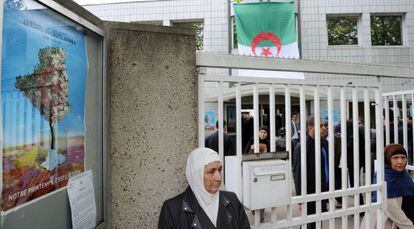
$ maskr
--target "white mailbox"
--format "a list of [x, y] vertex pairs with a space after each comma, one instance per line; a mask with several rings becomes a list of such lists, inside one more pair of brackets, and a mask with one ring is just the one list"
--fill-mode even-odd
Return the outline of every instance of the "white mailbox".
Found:
[[288, 169], [287, 162], [280, 160], [263, 160], [259, 161], [249, 161], [243, 162], [243, 205], [251, 210], [254, 210], [284, 205], [288, 203], [290, 196], [289, 197]]

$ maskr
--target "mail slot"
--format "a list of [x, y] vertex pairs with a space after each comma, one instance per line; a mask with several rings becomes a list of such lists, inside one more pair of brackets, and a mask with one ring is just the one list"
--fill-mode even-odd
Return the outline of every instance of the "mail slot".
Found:
[[287, 204], [289, 199], [288, 170], [287, 162], [282, 160], [265, 160], [261, 161], [249, 161], [243, 162], [243, 204], [248, 208], [252, 210], [279, 206]]
[[277, 181], [284, 180], [285, 178], [285, 174], [277, 174], [275, 175], [271, 175], [270, 178], [271, 181]]

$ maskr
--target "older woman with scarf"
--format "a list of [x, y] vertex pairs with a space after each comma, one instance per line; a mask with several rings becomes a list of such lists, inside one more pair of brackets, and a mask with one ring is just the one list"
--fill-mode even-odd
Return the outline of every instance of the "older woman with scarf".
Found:
[[235, 194], [231, 192], [219, 191], [222, 179], [222, 164], [216, 152], [210, 149], [204, 148], [198, 148], [191, 152], [187, 160], [186, 175], [189, 185], [185, 191], [177, 196], [164, 202], [160, 213], [158, 229], [171, 229], [175, 228], [186, 229], [194, 228], [199, 229], [216, 229], [214, 228], [238, 229], [251, 228], [243, 206], [240, 202]]
[[[385, 178], [387, 189], [387, 208], [385, 216], [385, 228], [414, 229], [413, 220], [413, 214], [414, 210], [412, 206], [414, 206], [414, 184], [413, 180], [409, 175], [406, 169], [407, 161], [407, 153], [403, 146], [399, 144], [389, 144], [384, 148]], [[376, 228], [375, 211], [370, 213], [371, 219], [371, 228]], [[366, 228], [366, 216], [361, 224], [361, 228]], [[376, 193], [373, 193], [373, 200], [376, 201]]]

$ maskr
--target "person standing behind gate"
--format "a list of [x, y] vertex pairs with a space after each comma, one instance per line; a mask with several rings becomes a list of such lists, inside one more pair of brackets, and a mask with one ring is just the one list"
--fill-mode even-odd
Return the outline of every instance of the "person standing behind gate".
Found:
[[[217, 120], [216, 123], [216, 128], [217, 130], [213, 133], [206, 137], [205, 142], [205, 147], [213, 150], [219, 153], [219, 130], [218, 132], [219, 125], [218, 127], [219, 122]], [[227, 156], [234, 155], [233, 150], [232, 143], [230, 138], [231, 137], [227, 135], [227, 125], [226, 121], [223, 121], [223, 140], [224, 156]]]
[[[262, 153], [266, 152], [270, 152], [270, 142], [268, 138], [268, 130], [267, 126], [261, 126], [259, 129], [259, 152]], [[251, 137], [244, 151], [244, 154], [250, 154], [255, 153], [254, 150], [254, 137]]]
[[[387, 189], [387, 209], [385, 213], [385, 229], [391, 228], [410, 229], [414, 228], [413, 222], [414, 218], [414, 183], [412, 179], [409, 175], [406, 169], [407, 163], [407, 153], [403, 146], [399, 144], [389, 144], [384, 149], [384, 164], [385, 168], [384, 172]], [[376, 211], [375, 209], [370, 212], [371, 228], [376, 228]], [[367, 217], [364, 217], [361, 226], [362, 229], [366, 228]], [[372, 198], [375, 203], [377, 199], [376, 193], [373, 193]]]
[[[315, 119], [313, 115], [310, 115], [306, 123], [308, 134], [306, 138], [306, 156], [307, 154], [306, 162], [307, 194], [311, 194], [316, 192], [316, 188], [315, 183], [316, 183], [315, 152], [315, 136], [319, 133], [315, 133]], [[321, 169], [320, 167], [321, 175], [321, 192], [327, 191], [329, 186], [328, 184], [329, 180], [328, 159], [328, 142], [324, 138], [326, 135], [328, 130], [326, 124], [324, 124], [322, 118], [320, 122], [321, 149], [320, 155], [321, 161]], [[293, 162], [293, 169], [294, 181], [297, 195], [301, 195], [301, 144], [299, 143], [295, 149], [294, 154], [296, 159]], [[307, 207], [307, 213], [308, 215], [316, 213], [316, 202], [308, 202]], [[327, 203], [324, 199], [322, 202], [322, 211], [327, 211]], [[316, 227], [315, 223], [308, 224], [308, 228], [314, 228]]]
[[292, 150], [294, 150], [299, 142], [300, 138], [300, 126], [298, 121], [298, 117], [297, 114], [293, 114], [291, 120], [291, 134], [292, 146]]

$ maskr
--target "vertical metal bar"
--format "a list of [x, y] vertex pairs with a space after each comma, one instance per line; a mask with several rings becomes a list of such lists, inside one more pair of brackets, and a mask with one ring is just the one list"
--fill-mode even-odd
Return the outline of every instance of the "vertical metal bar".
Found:
[[402, 106], [403, 130], [403, 145], [404, 147], [407, 151], [408, 153], [408, 139], [407, 132], [408, 134], [407, 127], [407, 105], [406, 96], [404, 93], [402, 96]]
[[297, 15], [296, 13], [297, 19], [297, 23], [298, 39], [298, 45], [299, 53], [299, 57], [302, 57], [302, 41], [301, 36], [302, 38], [301, 27], [301, 12], [300, 8], [301, 8], [300, 0], [298, 0], [297, 3]]
[[285, 88], [285, 117], [286, 135], [286, 150], [287, 150], [289, 154], [289, 158], [293, 158], [291, 156], [292, 152], [291, 145], [291, 122], [291, 106], [290, 89], [288, 85], [286, 85]]
[[[321, 146], [320, 125], [320, 120], [321, 122], [320, 113], [320, 107], [319, 88], [317, 85], [314, 89], [314, 112], [315, 110], [314, 116], [315, 120], [314, 121], [314, 125], [315, 135], [314, 133], [315, 141], [315, 180], [316, 186], [315, 191], [316, 195], [320, 194], [321, 192]], [[316, 213], [319, 217], [321, 214], [322, 203], [321, 200], [317, 200], [316, 203]], [[321, 228], [321, 221], [317, 221], [316, 224], [316, 228], [319, 229]]]
[[389, 108], [389, 104], [388, 97], [386, 96], [384, 96], [385, 112], [385, 127], [386, 143], [387, 145], [390, 144], [390, 125]]
[[[306, 103], [305, 99], [304, 86], [300, 86], [300, 127], [301, 131], [300, 135], [301, 155], [300, 161], [301, 159], [301, 195], [304, 196], [307, 194], [307, 165], [306, 160], [307, 162], [306, 149]], [[302, 204], [302, 217], [306, 217], [307, 213], [307, 202], [303, 203]], [[306, 225], [302, 225], [302, 228], [306, 228]]]
[[255, 210], [254, 213], [255, 211], [254, 216], [255, 227], [256, 226], [260, 225], [260, 210]]
[[[358, 188], [359, 186], [359, 133], [359, 129], [358, 100], [358, 92], [356, 87], [355, 87], [353, 88], [352, 89], [352, 96], [353, 104], [352, 102], [353, 112], [352, 118], [353, 120], [353, 157], [354, 173], [354, 177], [352, 178], [354, 182], [354, 188]], [[358, 228], [360, 224], [360, 220], [359, 213], [355, 214], [354, 215], [354, 228]], [[355, 196], [354, 194], [354, 207], [358, 207], [359, 205], [359, 198], [360, 194], [356, 194]]]
[[[328, 87], [327, 91], [328, 101], [328, 131], [329, 153], [329, 192], [334, 192], [335, 190], [335, 186], [334, 158], [334, 130], [333, 109], [333, 100], [332, 87]], [[335, 199], [330, 197], [329, 202], [329, 210], [333, 215], [335, 208]], [[329, 220], [329, 227], [330, 229], [334, 229], [335, 227], [335, 219], [333, 218]]]
[[219, 148], [219, 156], [223, 164], [224, 162], [225, 164], [224, 157], [224, 135], [223, 114], [223, 81], [220, 81], [219, 83], [218, 102], [218, 117], [219, 137], [219, 142], [218, 140], [219, 146], [218, 144]]
[[[371, 183], [371, 145], [370, 118], [370, 107], [369, 92], [368, 88], [364, 88], [364, 118], [365, 144], [365, 185], [370, 187]], [[366, 224], [366, 228], [371, 228], [370, 221], [370, 211], [365, 212], [365, 217], [367, 217]], [[367, 192], [366, 195], [366, 205], [371, 205], [371, 192]]]
[[[276, 151], [276, 138], [275, 140], [276, 135], [275, 116], [275, 94], [274, 87], [271, 83], [269, 86], [269, 107], [270, 127], [270, 144], [271, 150], [270, 148], [271, 153]], [[278, 208], [275, 207], [271, 208], [271, 221], [272, 223], [276, 223], [277, 219], [277, 209]]]
[[237, 174], [239, 174], [240, 175], [236, 178], [239, 180], [238, 194], [240, 195], [239, 198], [242, 202], [242, 186], [243, 188], [241, 173], [242, 175], [242, 132], [241, 127], [242, 129], [241, 121], [242, 123], [241, 116], [241, 87], [240, 83], [237, 83], [236, 88], [236, 138], [237, 162], [238, 160], [237, 167]]
[[[235, 30], [234, 32], [233, 29], [233, 22], [231, 14], [231, 3], [229, 0], [227, 3], [227, 21], [228, 25], [227, 27], [228, 31], [227, 36], [228, 34], [228, 54], [230, 54], [232, 53], [233, 45], [233, 38]], [[232, 70], [233, 69], [229, 68], [229, 75], [232, 75]]]
[[100, 94], [102, 97], [102, 104], [100, 108], [102, 115], [102, 119], [101, 123], [102, 127], [102, 133], [101, 137], [102, 141], [101, 143], [102, 147], [102, 163], [103, 179], [102, 186], [103, 190], [102, 197], [104, 198], [103, 205], [103, 215], [104, 219], [109, 219], [110, 215], [110, 192], [111, 194], [110, 185], [111, 182], [109, 177], [111, 173], [111, 169], [108, 150], [110, 144], [107, 144], [109, 132], [109, 112], [108, 105], [109, 99], [108, 94], [108, 84], [107, 63], [107, 46], [103, 44], [109, 44], [105, 35], [100, 41], [100, 46], [102, 51], [99, 54], [99, 59], [102, 63], [99, 70], [101, 77], [100, 90], [101, 90]]
[[[0, 193], [3, 193], [3, 185], [2, 187], [3, 179], [3, 129], [4, 131], [3, 117], [4, 113], [2, 101], [3, 101], [3, 91], [0, 90], [0, 140], [1, 138], [0, 145]], [[0, 4], [0, 53], [2, 54], [2, 47], [3, 41], [2, 43], [3, 23], [3, 7], [4, 1], [1, 1]], [[2, 70], [2, 58], [0, 58], [0, 89], [2, 85], [2, 83], [1, 79], [3, 79]], [[0, 225], [1, 225], [3, 221], [2, 214], [0, 214]], [[0, 208], [2, 208], [2, 204], [0, 201]]]
[[[288, 162], [288, 171], [292, 171], [292, 163], [291, 159], [293, 154], [291, 144], [291, 97], [289, 85], [285, 85], [285, 113], [286, 139], [286, 149], [289, 155], [290, 160]], [[288, 213], [287, 211], [287, 216], [288, 220], [291, 220], [292, 216], [292, 206], [289, 204], [287, 207]], [[288, 184], [289, 194], [291, 193], [292, 187], [291, 176], [288, 176]]]
[[108, 92], [108, 87], [107, 62], [107, 52], [106, 41], [107, 37], [103, 37], [100, 42], [100, 44], [102, 51], [99, 56], [99, 58], [102, 62], [102, 66], [100, 66], [100, 72], [102, 76], [101, 84], [102, 106], [101, 105], [102, 117], [102, 169], [104, 178], [103, 179], [103, 195], [102, 195], [104, 199], [103, 204], [103, 216], [105, 220], [110, 218], [110, 200], [109, 202], [111, 192], [110, 187], [111, 182], [109, 176], [110, 172], [110, 162], [108, 152], [109, 144], [107, 144], [109, 137], [108, 138], [109, 126], [109, 107], [108, 103], [109, 99]]
[[[254, 126], [254, 153], [260, 153], [259, 150], [259, 138], [258, 134], [259, 128], [259, 96], [258, 91], [257, 84], [254, 84], [253, 87], [253, 100]], [[260, 210], [255, 210], [255, 226], [260, 225]]]
[[254, 153], [260, 153], [259, 150], [259, 138], [258, 134], [259, 130], [259, 97], [257, 85], [255, 85], [257, 84], [253, 85], [253, 100], [254, 118], [254, 140]]
[[393, 95], [393, 116], [394, 132], [394, 143], [398, 144], [399, 143], [398, 132], [398, 114], [397, 109], [398, 109], [396, 97], [397, 96]]
[[270, 151], [272, 152], [276, 151], [276, 138], [275, 140], [276, 135], [275, 116], [275, 94], [274, 87], [273, 85], [269, 85], [269, 108], [270, 126], [270, 147], [271, 147]]
[[[383, 140], [382, 109], [381, 88], [375, 90], [376, 110], [376, 142], [377, 164], [377, 171], [376, 169], [377, 177], [377, 184], [382, 187], [384, 184], [384, 165], [383, 144]], [[377, 228], [383, 228], [384, 224], [382, 216], [382, 212], [386, 210], [384, 208], [383, 197], [383, 193], [380, 189], [377, 193], [377, 201], [382, 202], [382, 207], [377, 210]]]
[[347, 114], [346, 112], [346, 118], [349, 119], [350, 119], [350, 105], [347, 101], [346, 106], [346, 110]]
[[277, 221], [277, 207], [272, 207], [271, 210], [271, 221], [272, 223], [276, 223]]
[[412, 148], [413, 152], [408, 152], [412, 154], [412, 157], [411, 157], [413, 161], [412, 164], [414, 164], [414, 94], [411, 94], [411, 120], [412, 136], [412, 145], [413, 143]]
[[204, 82], [204, 78], [202, 75], [198, 75], [198, 146], [200, 147], [204, 147], [205, 145], [205, 139], [204, 120], [204, 89], [205, 85]]
[[[344, 192], [347, 188], [347, 182], [348, 184], [347, 176], [348, 178], [347, 171], [347, 140], [346, 136], [347, 136], [346, 124], [347, 112], [348, 114], [347, 107], [345, 93], [345, 87], [340, 88], [340, 92], [341, 120], [341, 187]], [[348, 199], [346, 194], [342, 198], [342, 207], [344, 211], [346, 211], [348, 207]], [[348, 219], [347, 215], [346, 215], [342, 217], [342, 229], [347, 229], [348, 227]]]

